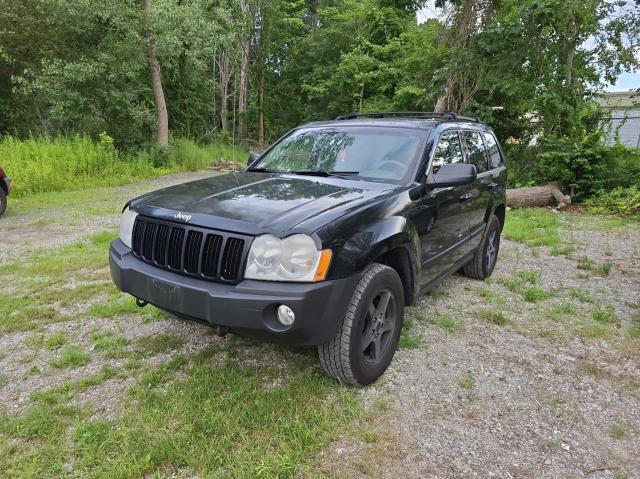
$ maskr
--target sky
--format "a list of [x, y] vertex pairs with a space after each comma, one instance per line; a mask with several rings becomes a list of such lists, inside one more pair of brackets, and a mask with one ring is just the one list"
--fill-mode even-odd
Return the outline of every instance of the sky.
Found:
[[[614, 85], [611, 85], [604, 89], [610, 91], [626, 91], [632, 89], [640, 89], [640, 71], [634, 72], [626, 72], [622, 74]], [[433, 6], [433, 2], [428, 2], [425, 7], [424, 7], [417, 12], [417, 19], [419, 24], [430, 18], [438, 18], [438, 10]]]

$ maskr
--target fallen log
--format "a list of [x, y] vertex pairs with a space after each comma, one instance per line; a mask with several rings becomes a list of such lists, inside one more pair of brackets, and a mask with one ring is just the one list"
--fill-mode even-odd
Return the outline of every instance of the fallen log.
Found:
[[555, 184], [548, 184], [543, 186], [528, 187], [513, 189], [507, 189], [507, 206], [514, 208], [531, 207], [539, 207], [554, 206], [558, 209], [562, 209], [571, 204], [571, 199], [569, 195], [564, 195]]

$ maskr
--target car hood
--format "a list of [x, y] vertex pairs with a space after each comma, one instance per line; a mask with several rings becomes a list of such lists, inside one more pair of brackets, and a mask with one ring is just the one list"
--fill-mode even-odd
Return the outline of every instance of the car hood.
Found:
[[379, 196], [383, 196], [393, 188], [389, 185], [334, 177], [329, 178], [244, 172], [234, 172], [229, 174], [212, 177], [167, 188], [147, 194], [131, 202], [131, 207], [143, 215], [205, 227], [250, 234], [272, 233], [280, 236], [295, 232], [309, 233]]

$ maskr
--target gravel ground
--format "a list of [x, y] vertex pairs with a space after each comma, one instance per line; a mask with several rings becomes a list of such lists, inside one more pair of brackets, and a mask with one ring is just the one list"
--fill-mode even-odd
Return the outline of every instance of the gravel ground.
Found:
[[[417, 348], [399, 350], [387, 374], [373, 386], [355, 392], [365, 405], [365, 417], [321, 454], [307, 475], [336, 477], [515, 478], [640, 478], [640, 353], [638, 344], [627, 337], [634, 316], [640, 314], [640, 239], [636, 225], [611, 228], [599, 217], [575, 216], [563, 222], [561, 235], [577, 249], [566, 256], [552, 256], [547, 248], [532, 249], [503, 239], [499, 261], [491, 281], [482, 283], [455, 274], [407, 312], [412, 336], [419, 339]], [[109, 319], [91, 318], [81, 313], [89, 304], [79, 306], [74, 320], [48, 325], [38, 332], [15, 332], [0, 337], [0, 408], [11, 415], [23, 413], [32, 394], [99, 372], [106, 365], [123, 371], [126, 357], [109, 357], [96, 350], [91, 337], [97, 333], [122, 336], [131, 349], [141, 338], [165, 335], [178, 340], [172, 349], [143, 356], [142, 367], [159, 364], [178, 354], [190, 354], [227, 341], [212, 335], [209, 329], [167, 316], [151, 319], [136, 315]], [[47, 248], [76, 241], [92, 232], [116, 228], [118, 212], [91, 216], [70, 226], [64, 223], [64, 213], [40, 211], [23, 218], [7, 217], [0, 233], [0, 258], [16, 257], [34, 247]], [[250, 368], [254, 364], [281, 365], [279, 380], [286, 381], [288, 362], [310, 361], [311, 351], [233, 339], [240, 351], [234, 359]], [[113, 378], [75, 394], [74, 402], [93, 404], [98, 417], [116, 418], [132, 379]], [[92, 355], [88, 364], [73, 369], [55, 368], [51, 363], [60, 351], [32, 347], [36, 335], [48, 337], [59, 331]], [[112, 189], [118, 205], [144, 191], [213, 174], [207, 172], [167, 177]], [[505, 288], [518, 272], [537, 272], [545, 297], [536, 302], [526, 302], [521, 291]], [[597, 334], [589, 333], [594, 309], [610, 305], [619, 322], [608, 324]], [[608, 276], [577, 268], [583, 255], [597, 265], [610, 261], [612, 268]], [[503, 313], [507, 323], [501, 325], [482, 319], [486, 310]], [[59, 215], [61, 219], [38, 229], [39, 216]], [[440, 314], [454, 319], [454, 326], [444, 328], [436, 324]], [[554, 314], [559, 307], [571, 312]]]
[[[81, 205], [82, 212], [77, 211], [76, 205], [70, 204], [63, 207], [56, 206], [33, 209], [25, 214], [15, 214], [11, 207], [12, 199], [10, 198], [6, 215], [0, 221], [0, 264], [11, 262], [17, 257], [34, 248], [48, 248], [75, 242], [93, 233], [113, 229], [117, 227], [121, 210], [126, 201], [142, 194], [161, 188], [220, 174], [220, 171], [207, 170], [191, 173], [179, 173], [111, 188], [98, 188], [98, 192], [108, 191], [109, 214], [83, 214], [88, 210], [87, 205]], [[47, 204], [46, 195], [43, 195], [43, 205]], [[88, 196], [83, 200], [89, 202], [93, 199]]]
[[[455, 274], [410, 311], [427, 320], [416, 320], [412, 329], [424, 338], [418, 349], [399, 351], [383, 381], [359, 393], [371, 408], [370, 418], [362, 426], [374, 436], [355, 433], [333, 445], [319, 459], [320, 468], [333, 477], [421, 477], [575, 478], [639, 478], [640, 470], [640, 352], [637, 344], [621, 336], [630, 325], [631, 317], [640, 313], [640, 240], [637, 230], [629, 227], [608, 231], [593, 230], [593, 220], [587, 218], [563, 232], [579, 250], [570, 257], [550, 256], [544, 248], [536, 256], [524, 245], [503, 240], [500, 258], [490, 284], [480, 283]], [[581, 288], [594, 302], [612, 304], [621, 323], [613, 338], [583, 339], [574, 333], [595, 306], [569, 297], [570, 288]], [[499, 283], [519, 271], [538, 271], [541, 286], [556, 295], [544, 302], [527, 303]], [[477, 319], [477, 312], [491, 302], [478, 293], [478, 289], [494, 291], [510, 324], [499, 326]], [[613, 269], [607, 277], [588, 276], [576, 267], [576, 258], [585, 255], [595, 262], [612, 261]], [[573, 304], [576, 312], [561, 322], [546, 319], [544, 311], [560, 302]], [[447, 313], [459, 320], [460, 331], [447, 332], [428, 321], [439, 313]], [[616, 259], [602, 253], [615, 250]]]

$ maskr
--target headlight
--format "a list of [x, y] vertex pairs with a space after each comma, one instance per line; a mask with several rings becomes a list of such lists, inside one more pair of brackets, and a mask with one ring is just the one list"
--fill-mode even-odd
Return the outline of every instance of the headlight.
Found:
[[253, 242], [249, 254], [244, 278], [251, 279], [277, 281], [292, 281], [307, 282], [320, 281], [325, 279], [331, 259], [331, 250], [318, 250], [312, 238], [303, 234], [296, 234], [283, 239], [278, 238], [272, 235], [264, 235], [257, 237]]
[[120, 221], [120, 225], [119, 236], [121, 240], [128, 248], [132, 248], [132, 235], [134, 223], [137, 216], [136, 212], [126, 207], [121, 216]]

